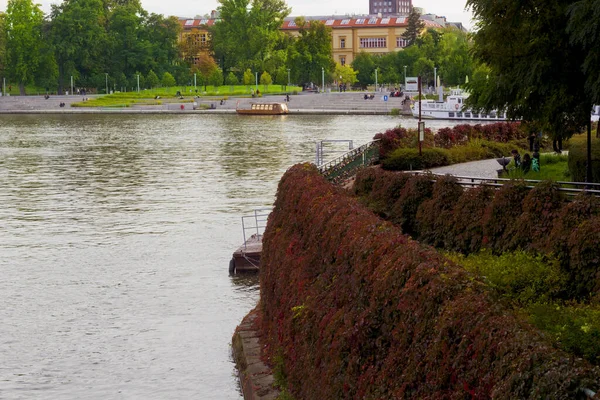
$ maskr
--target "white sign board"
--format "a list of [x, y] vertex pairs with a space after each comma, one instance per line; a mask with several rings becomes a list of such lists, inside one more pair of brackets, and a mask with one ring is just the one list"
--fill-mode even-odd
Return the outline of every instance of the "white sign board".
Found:
[[418, 77], [406, 77], [405, 82], [405, 91], [412, 92], [418, 92], [419, 88], [418, 87]]

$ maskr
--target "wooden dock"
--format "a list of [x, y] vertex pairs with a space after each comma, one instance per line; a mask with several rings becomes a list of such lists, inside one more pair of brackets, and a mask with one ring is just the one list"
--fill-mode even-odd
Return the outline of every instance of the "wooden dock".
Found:
[[229, 264], [229, 274], [232, 275], [236, 273], [256, 273], [259, 271], [262, 248], [262, 235], [256, 234], [252, 234], [245, 242], [245, 243], [234, 252]]

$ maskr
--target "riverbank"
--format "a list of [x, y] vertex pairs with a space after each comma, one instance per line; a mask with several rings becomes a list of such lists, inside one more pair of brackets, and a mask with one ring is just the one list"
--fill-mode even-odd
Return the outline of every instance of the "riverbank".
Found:
[[[136, 104], [126, 107], [73, 107], [72, 103], [79, 103], [83, 101], [83, 96], [66, 96], [52, 96], [47, 99], [43, 96], [18, 96], [0, 97], [0, 114], [129, 114], [236, 114], [236, 108], [249, 108], [250, 103], [259, 101], [272, 102], [285, 102], [284, 96], [276, 95], [258, 98], [241, 97], [237, 98], [215, 97], [200, 97], [168, 98], [160, 99], [161, 104], [148, 105]], [[389, 115], [395, 109], [402, 115], [411, 115], [408, 107], [402, 104], [402, 98], [389, 97], [385, 100], [387, 93], [378, 92], [374, 99], [364, 100], [364, 92], [343, 92], [345, 93], [302, 94], [292, 95], [288, 104], [290, 114], [297, 115]], [[97, 96], [86, 96], [91, 99]]]

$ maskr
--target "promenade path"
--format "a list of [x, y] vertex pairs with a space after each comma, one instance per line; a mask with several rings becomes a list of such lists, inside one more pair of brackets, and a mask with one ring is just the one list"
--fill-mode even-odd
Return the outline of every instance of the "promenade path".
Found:
[[[282, 102], [286, 99], [284, 95], [270, 95], [259, 98], [243, 97], [233, 97], [226, 100], [221, 105], [221, 99], [228, 94], [224, 93], [221, 97], [202, 97], [184, 96], [183, 100], [173, 97], [159, 99], [163, 103], [159, 105], [134, 105], [130, 107], [71, 107], [71, 103], [83, 101], [83, 96], [75, 95], [52, 95], [48, 100], [41, 95], [0, 97], [0, 113], [56, 113], [105, 112], [140, 113], [146, 112], [161, 113], [159, 112], [172, 113], [180, 112], [189, 113], [234, 113], [236, 107], [249, 108], [251, 102]], [[388, 92], [333, 92], [331, 93], [303, 93], [296, 95], [290, 95], [290, 101], [288, 105], [290, 112], [298, 114], [376, 114], [388, 114], [394, 107], [409, 114], [409, 108], [403, 107], [402, 98], [390, 97]], [[365, 93], [374, 94], [374, 100], [364, 100]], [[200, 110], [201, 105], [209, 106], [214, 105], [215, 109], [205, 110]], [[192, 101], [198, 103], [198, 109], [194, 111]], [[92, 99], [97, 96], [88, 94], [87, 98]], [[388, 95], [388, 101], [383, 100], [383, 95]], [[60, 103], [64, 103], [65, 107], [60, 107]]]
[[484, 178], [498, 178], [498, 174], [497, 171], [502, 168], [496, 159], [475, 161], [447, 166], [442, 167], [432, 168], [431, 172], [438, 174], [448, 174], [456, 176], [462, 176]]

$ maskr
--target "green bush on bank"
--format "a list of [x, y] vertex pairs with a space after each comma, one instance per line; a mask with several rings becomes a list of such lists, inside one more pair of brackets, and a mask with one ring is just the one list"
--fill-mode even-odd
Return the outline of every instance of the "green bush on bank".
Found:
[[522, 148], [523, 145], [522, 141], [514, 141], [507, 143], [501, 143], [484, 140], [471, 140], [466, 145], [453, 147], [448, 149], [442, 148], [423, 148], [419, 156], [419, 149], [413, 148], [400, 147], [394, 150], [381, 160], [381, 164], [384, 169], [397, 171], [408, 170], [420, 170], [427, 169], [472, 161], [501, 157], [510, 155], [510, 151], [515, 148]]
[[[578, 135], [571, 138], [570, 142], [568, 160], [568, 166], [573, 182], [586, 182], [587, 158], [587, 142], [586, 135]], [[592, 182], [600, 183], [600, 139], [592, 137]]]

